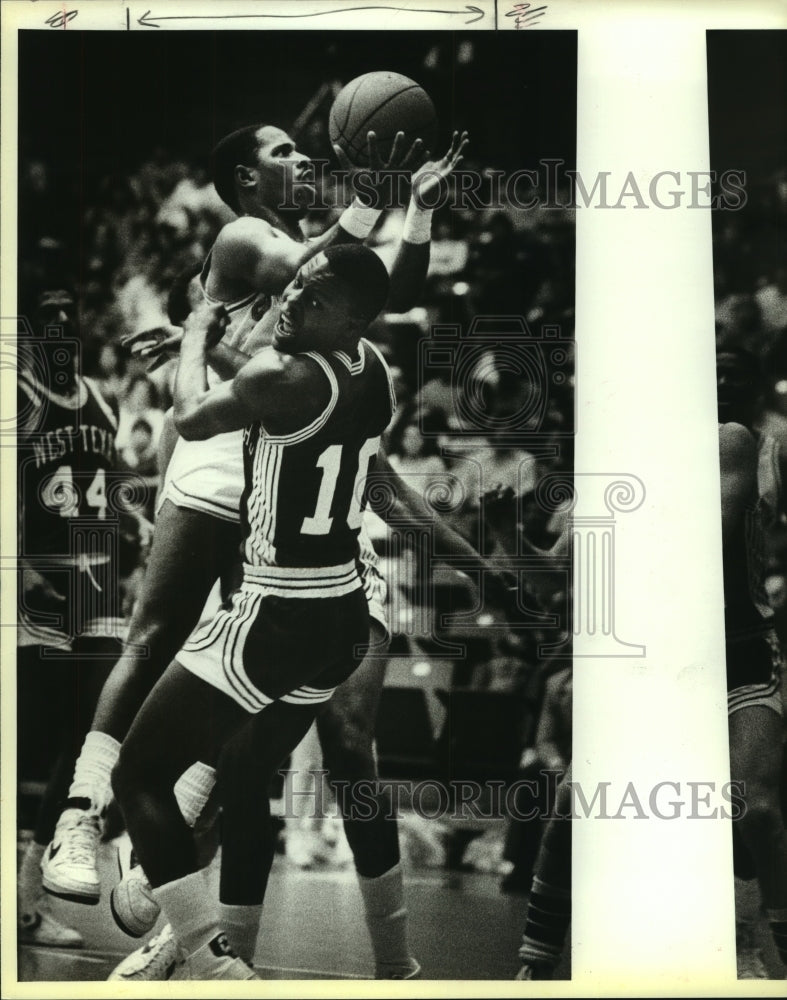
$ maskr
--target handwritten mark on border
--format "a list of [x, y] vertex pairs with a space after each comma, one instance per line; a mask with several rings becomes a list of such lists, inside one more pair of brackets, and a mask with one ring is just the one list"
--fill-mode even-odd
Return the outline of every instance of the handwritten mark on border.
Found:
[[515, 27], [517, 30], [535, 25], [541, 17], [543, 17], [547, 10], [547, 5], [543, 5], [539, 7], [533, 7], [531, 3], [527, 2], [519, 2], [514, 5], [512, 10], [506, 13], [505, 17], [515, 17]]
[[289, 19], [300, 18], [308, 18], [359, 11], [400, 11], [413, 14], [424, 13], [451, 15], [472, 16], [465, 24], [471, 24], [484, 18], [486, 13], [479, 7], [467, 4], [463, 9], [448, 10], [444, 9], [422, 9], [407, 7], [385, 6], [369, 6], [338, 8], [331, 10], [324, 10], [295, 14], [255, 14], [171, 15], [161, 16], [153, 15], [149, 9], [136, 21], [139, 25], [151, 28], [160, 28], [159, 21], [214, 20], [261, 18]]
[[45, 23], [51, 27], [56, 28], [66, 28], [68, 23], [78, 16], [78, 11], [76, 9], [68, 11], [62, 10], [57, 12], [47, 19], [46, 19]]

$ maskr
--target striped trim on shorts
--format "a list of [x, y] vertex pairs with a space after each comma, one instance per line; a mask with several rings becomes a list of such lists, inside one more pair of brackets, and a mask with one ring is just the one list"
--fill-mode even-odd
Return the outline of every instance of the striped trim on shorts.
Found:
[[[784, 660], [778, 637], [774, 631], [770, 630], [756, 637], [740, 640], [744, 642], [763, 642], [770, 650], [772, 665], [772, 674], [767, 682], [747, 684], [738, 686], [729, 690], [727, 695], [728, 715], [747, 707], [760, 706], [773, 710], [780, 716], [784, 714], [784, 708], [781, 691]], [[735, 643], [728, 639], [728, 647]]]
[[232, 596], [230, 605], [220, 608], [213, 619], [195, 630], [176, 658], [183, 667], [230, 697], [248, 712], [256, 714], [277, 700], [296, 705], [314, 705], [330, 700], [336, 687], [325, 689], [304, 685], [275, 699], [265, 694], [250, 679], [244, 666], [244, 652], [250, 632], [256, 621], [266, 597], [317, 599], [341, 597], [362, 587], [354, 561], [338, 566], [313, 568], [261, 567], [244, 564], [244, 582]]

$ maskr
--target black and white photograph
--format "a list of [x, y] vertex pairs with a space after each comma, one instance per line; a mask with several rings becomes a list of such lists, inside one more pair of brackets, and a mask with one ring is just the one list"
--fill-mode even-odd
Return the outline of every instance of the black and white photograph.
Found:
[[787, 449], [787, 137], [787, 31], [727, 31], [708, 31], [708, 79], [711, 168], [720, 176], [734, 168], [746, 181], [746, 200], [739, 210], [712, 213], [726, 646], [731, 780], [740, 787], [741, 812], [733, 828], [738, 979], [783, 979], [787, 956], [787, 772], [785, 758], [784, 646], [787, 603], [785, 509], [782, 495]]
[[787, 636], [787, 284], [787, 12], [780, 0], [573, 2], [366, 0], [178, 0], [52, 4], [44, 0], [2, 0], [0, 378], [2, 985], [3, 997], [119, 996], [141, 987], [146, 995], [395, 996], [781, 996], [787, 968], [787, 784], [784, 653]]
[[28, 982], [298, 979], [493, 980], [570, 978], [570, 822], [549, 823], [571, 754], [572, 685], [570, 516], [574, 426], [574, 222], [570, 183], [576, 164], [576, 32], [378, 31], [79, 31], [78, 14], [60, 30], [20, 31], [18, 78], [18, 369], [17, 928], [19, 980]]

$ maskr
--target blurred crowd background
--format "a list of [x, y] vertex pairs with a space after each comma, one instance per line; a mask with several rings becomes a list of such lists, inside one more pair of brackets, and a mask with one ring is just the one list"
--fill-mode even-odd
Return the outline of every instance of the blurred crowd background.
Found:
[[[741, 347], [759, 359], [762, 380], [756, 428], [778, 440], [783, 462], [787, 452], [787, 117], [784, 113], [784, 95], [787, 91], [787, 36], [784, 31], [709, 31], [708, 36], [708, 67], [710, 163], [717, 176], [730, 169], [745, 173], [746, 204], [734, 211], [716, 211], [712, 214], [716, 342], [719, 347]], [[787, 641], [787, 527], [783, 518], [770, 530], [768, 587], [781, 641]], [[737, 66], [746, 67], [746, 73], [729, 71]]]

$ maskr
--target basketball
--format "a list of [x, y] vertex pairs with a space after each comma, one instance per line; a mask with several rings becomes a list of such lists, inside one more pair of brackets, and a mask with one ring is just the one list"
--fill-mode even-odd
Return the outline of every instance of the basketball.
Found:
[[417, 137], [422, 139], [426, 149], [433, 150], [437, 129], [437, 115], [432, 100], [419, 84], [403, 75], [387, 71], [378, 71], [359, 76], [347, 84], [336, 97], [329, 116], [329, 133], [332, 144], [338, 144], [355, 166], [368, 166], [367, 135], [369, 131], [375, 131], [380, 155], [385, 162], [390, 155], [397, 132], [404, 132], [404, 151], [408, 150]]

